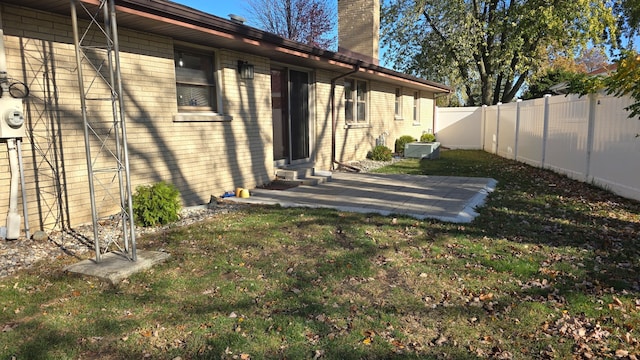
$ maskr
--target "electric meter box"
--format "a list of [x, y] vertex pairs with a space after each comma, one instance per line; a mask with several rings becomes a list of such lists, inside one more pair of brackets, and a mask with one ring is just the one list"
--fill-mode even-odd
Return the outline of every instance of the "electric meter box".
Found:
[[0, 98], [0, 139], [15, 138], [20, 138], [25, 136], [25, 129], [23, 109], [23, 103], [22, 99], [13, 98], [7, 95], [5, 95]]

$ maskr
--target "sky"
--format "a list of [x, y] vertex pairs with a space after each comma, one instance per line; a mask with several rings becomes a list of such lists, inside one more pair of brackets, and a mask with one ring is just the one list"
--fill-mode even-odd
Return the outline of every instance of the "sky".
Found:
[[227, 19], [229, 14], [235, 14], [247, 18], [249, 14], [247, 10], [245, 10], [246, 6], [246, 2], [241, 0], [172, 0], [173, 2], [188, 6], [201, 11]]

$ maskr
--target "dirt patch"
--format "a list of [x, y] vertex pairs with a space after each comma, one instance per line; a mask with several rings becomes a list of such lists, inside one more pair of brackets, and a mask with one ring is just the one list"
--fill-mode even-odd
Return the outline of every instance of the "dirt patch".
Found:
[[257, 187], [260, 189], [273, 190], [285, 190], [296, 187], [301, 183], [298, 181], [276, 180], [273, 181], [269, 183]]

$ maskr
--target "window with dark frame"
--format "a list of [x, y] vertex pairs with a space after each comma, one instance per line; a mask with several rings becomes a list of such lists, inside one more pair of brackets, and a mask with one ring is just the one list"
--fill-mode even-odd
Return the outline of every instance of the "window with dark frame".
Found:
[[368, 96], [367, 83], [364, 81], [352, 79], [346, 79], [344, 83], [345, 117], [346, 124], [367, 123], [367, 98]]
[[174, 54], [177, 96], [177, 102], [179, 111], [209, 111], [218, 112], [217, 105], [215, 79], [214, 56], [213, 52], [206, 52], [183, 48], [175, 48]]
[[395, 117], [397, 118], [401, 118], [402, 116], [401, 111], [402, 113], [401, 105], [402, 93], [400, 88], [396, 88], [395, 91]]
[[417, 124], [418, 122], [419, 124], [419, 92], [415, 90], [414, 95], [413, 114], [413, 122]]

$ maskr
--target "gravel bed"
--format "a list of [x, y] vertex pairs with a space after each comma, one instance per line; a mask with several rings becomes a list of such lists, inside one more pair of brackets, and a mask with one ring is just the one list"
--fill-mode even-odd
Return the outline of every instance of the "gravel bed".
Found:
[[[38, 241], [31, 239], [21, 238], [10, 241], [0, 239], [0, 278], [12, 275], [18, 270], [27, 268], [40, 260], [51, 260], [66, 257], [74, 257], [81, 259], [94, 257], [93, 226], [89, 224], [80, 226], [68, 231], [56, 231], [49, 233], [48, 240]], [[225, 214], [236, 210], [240, 207], [246, 205], [224, 202], [210, 208], [203, 206], [186, 208], [182, 210], [178, 221], [167, 225], [147, 228], [136, 227], [136, 236], [155, 233], [175, 227], [187, 225], [204, 220], [217, 214]], [[121, 229], [111, 226], [101, 226], [100, 233], [101, 239], [107, 239], [121, 234]]]
[[[359, 160], [355, 161], [345, 162], [345, 164], [360, 169], [360, 172], [367, 173], [382, 167], [394, 164], [395, 163], [405, 159], [398, 157], [394, 157], [389, 161], [376, 161], [368, 159]], [[340, 168], [339, 167], [338, 171], [349, 171], [348, 169]]]
[[[93, 226], [89, 224], [80, 226], [68, 231], [55, 231], [48, 234], [48, 240], [39, 241], [22, 238], [12, 241], [0, 240], [0, 277], [12, 276], [16, 271], [29, 267], [40, 260], [51, 260], [64, 257], [75, 257], [79, 259], [94, 257]], [[136, 227], [136, 236], [154, 233], [178, 226], [182, 226], [201, 221], [217, 214], [223, 214], [235, 210], [239, 207], [245, 205], [226, 202], [222, 202], [211, 208], [203, 206], [182, 209], [180, 221], [163, 226], [148, 228]], [[364, 173], [389, 165], [401, 160], [401, 158], [394, 158], [390, 161], [375, 161], [367, 159], [357, 161], [347, 162], [346, 164], [357, 168]], [[100, 230], [101, 239], [107, 239], [117, 236], [121, 233], [121, 229], [110, 226], [102, 226]], [[338, 169], [338, 171], [349, 171], [346, 169]]]

